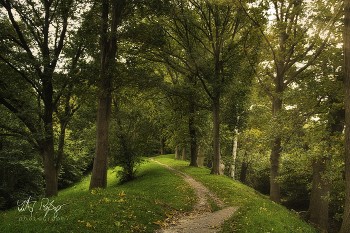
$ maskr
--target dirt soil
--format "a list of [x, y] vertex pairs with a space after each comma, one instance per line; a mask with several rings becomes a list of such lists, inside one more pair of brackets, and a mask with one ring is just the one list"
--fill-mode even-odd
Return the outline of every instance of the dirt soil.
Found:
[[[190, 176], [171, 167], [154, 160], [153, 161], [165, 167], [176, 174], [180, 176], [193, 188], [195, 192], [197, 197], [197, 201], [192, 211], [187, 213], [177, 214], [168, 218], [163, 226], [163, 228], [155, 232], [160, 233], [172, 233], [176, 232], [180, 233], [212, 233], [220, 231], [222, 225], [224, 221], [231, 217], [238, 208], [236, 207], [225, 207], [224, 203], [213, 193], [208, 190], [204, 185], [194, 179]], [[217, 211], [212, 212], [209, 202], [209, 200], [217, 205], [221, 209]]]

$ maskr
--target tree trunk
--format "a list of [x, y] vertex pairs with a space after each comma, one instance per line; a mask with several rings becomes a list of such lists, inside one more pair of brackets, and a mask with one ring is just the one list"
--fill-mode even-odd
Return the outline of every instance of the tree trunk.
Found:
[[96, 150], [96, 154], [94, 159], [93, 168], [90, 184], [90, 189], [97, 188], [105, 188], [107, 184], [107, 174], [108, 152], [108, 141], [109, 123], [111, 103], [111, 97], [107, 90], [107, 92], [102, 94], [99, 98], [97, 121], [97, 129]]
[[[270, 155], [270, 163], [271, 167], [270, 168], [270, 199], [276, 203], [280, 203], [280, 187], [279, 183], [277, 179], [279, 175], [279, 167], [281, 152], [281, 138], [278, 134], [280, 133], [278, 131], [277, 135], [274, 135], [272, 142], [271, 154]], [[282, 92], [278, 86], [277, 87], [277, 95], [273, 99], [272, 109], [273, 117], [276, 120], [277, 117], [282, 108], [282, 101], [280, 96], [279, 96]]]
[[246, 183], [246, 180], [248, 168], [248, 163], [245, 161], [243, 161], [241, 165], [240, 177], [240, 181], [243, 183]]
[[190, 139], [190, 155], [191, 159], [190, 162], [190, 166], [198, 167], [197, 160], [197, 155], [198, 151], [197, 144], [197, 134], [195, 124], [195, 105], [194, 101], [190, 100], [189, 103], [189, 119], [188, 123]]
[[165, 153], [165, 141], [164, 137], [161, 137], [160, 142], [160, 155], [164, 155]]
[[108, 141], [109, 123], [111, 108], [111, 96], [113, 72], [113, 68], [115, 68], [115, 60], [117, 48], [117, 42], [116, 31], [118, 23], [120, 19], [117, 12], [118, 9], [117, 2], [112, 1], [112, 21], [110, 31], [109, 28], [109, 14], [110, 2], [107, 0], [103, 0], [102, 3], [101, 26], [101, 33], [100, 44], [101, 50], [100, 73], [100, 79], [99, 94], [97, 118], [96, 156], [95, 156], [90, 184], [90, 189], [97, 188], [105, 188], [107, 184], [107, 174], [108, 152]]
[[219, 116], [220, 118], [219, 112], [220, 114], [220, 99], [218, 95], [213, 101], [213, 162], [211, 171], [211, 175], [212, 174], [220, 175], [220, 164], [221, 160], [220, 147], [220, 121]]
[[62, 160], [64, 156], [64, 152], [65, 136], [67, 124], [66, 122], [61, 121], [60, 124], [60, 131], [58, 143], [57, 156], [56, 167], [57, 177], [58, 177], [61, 167]]
[[185, 145], [182, 149], [182, 155], [181, 159], [184, 160], [186, 160], [186, 148]]
[[328, 180], [324, 176], [327, 166], [327, 162], [328, 164], [327, 158], [323, 157], [325, 158], [315, 160], [313, 163], [313, 174], [312, 189], [310, 198], [309, 213], [309, 220], [313, 223], [319, 228], [323, 231], [327, 232], [328, 226], [329, 204], [329, 200], [330, 188]]
[[44, 112], [43, 116], [44, 128], [44, 139], [39, 143], [40, 147], [40, 152], [42, 156], [43, 160], [44, 168], [44, 172], [46, 188], [45, 193], [46, 197], [55, 196], [58, 194], [58, 186], [56, 166], [56, 162], [54, 147], [53, 119], [53, 89], [52, 80], [53, 70], [49, 68], [45, 67], [43, 76], [41, 77], [43, 84], [43, 92]]
[[345, 90], [345, 140], [345, 183], [346, 181], [345, 200], [343, 217], [343, 221], [341, 226], [340, 233], [346, 233], [350, 232], [350, 0], [344, 0], [345, 12], [345, 16], [344, 39], [344, 62], [345, 62], [344, 66], [345, 74], [344, 76]]
[[179, 146], [176, 146], [175, 149], [175, 159], [179, 160], [180, 159]]
[[53, 154], [54, 156], [54, 149], [53, 140], [52, 143], [44, 143], [41, 147], [41, 154], [43, 159], [44, 169], [45, 184], [46, 186], [45, 191], [45, 195], [46, 197], [57, 196], [58, 192], [58, 181], [56, 168], [54, 159]]
[[[325, 150], [325, 154], [320, 157], [315, 159], [313, 163], [313, 178], [309, 210], [309, 220], [313, 223], [320, 229], [324, 232], [327, 232], [328, 228], [329, 210], [329, 197], [331, 190], [330, 185], [331, 181], [327, 175], [328, 168], [331, 164], [332, 160], [332, 138], [341, 135], [343, 131], [344, 125], [344, 113], [343, 109], [339, 108], [339, 109], [332, 107], [329, 111], [328, 117], [327, 130], [328, 132], [322, 141], [327, 142], [327, 149]], [[329, 100], [330, 106], [335, 106], [339, 105], [339, 101], [331, 96], [330, 95]]]
[[204, 154], [203, 148], [200, 146], [198, 148], [197, 161], [197, 165], [202, 167], [203, 166], [204, 166], [205, 155]]
[[234, 132], [233, 140], [232, 153], [232, 162], [230, 166], [230, 177], [233, 179], [235, 179], [235, 167], [237, 154], [238, 142], [238, 129], [235, 129]]

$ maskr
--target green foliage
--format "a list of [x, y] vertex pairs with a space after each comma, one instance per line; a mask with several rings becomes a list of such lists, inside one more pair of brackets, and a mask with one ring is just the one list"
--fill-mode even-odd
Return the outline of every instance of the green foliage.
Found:
[[90, 160], [90, 156], [86, 156], [82, 158], [74, 158], [73, 155], [66, 155], [62, 161], [62, 166], [59, 173], [58, 180], [58, 185], [59, 189], [67, 188], [67, 187], [71, 186], [81, 180], [87, 168], [89, 160]]
[[32, 149], [25, 141], [19, 140], [14, 143], [10, 138], [2, 138], [0, 141], [0, 185], [0, 209], [7, 209], [16, 205], [17, 201], [29, 196], [36, 198], [43, 195], [44, 189], [43, 170]]
[[147, 93], [144, 93], [128, 88], [119, 94], [119, 98], [114, 101], [115, 110], [113, 114], [112, 128], [111, 141], [112, 145], [111, 150], [113, 160], [112, 164], [117, 165], [122, 167], [122, 171], [119, 172], [119, 178], [122, 183], [133, 179], [136, 174], [136, 166], [142, 161], [140, 156], [155, 154], [159, 146], [159, 136], [156, 130], [159, 126], [152, 118], [156, 107], [153, 102], [144, 98]]

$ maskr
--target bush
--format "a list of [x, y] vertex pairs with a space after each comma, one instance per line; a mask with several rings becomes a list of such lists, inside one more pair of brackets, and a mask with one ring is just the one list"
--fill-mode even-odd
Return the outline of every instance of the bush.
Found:
[[2, 184], [0, 188], [0, 209], [4, 210], [12, 207], [17, 205], [17, 201], [25, 199], [31, 197], [35, 199], [44, 194], [44, 187], [43, 170], [36, 160], [27, 160], [13, 161], [6, 158], [2, 158], [1, 163], [0, 183]]
[[86, 158], [80, 158], [76, 159], [71, 156], [64, 156], [64, 158], [62, 161], [62, 165], [59, 173], [58, 180], [58, 187], [59, 189], [63, 189], [68, 187], [81, 180], [82, 176], [83, 177], [84, 173], [88, 166], [88, 162]]

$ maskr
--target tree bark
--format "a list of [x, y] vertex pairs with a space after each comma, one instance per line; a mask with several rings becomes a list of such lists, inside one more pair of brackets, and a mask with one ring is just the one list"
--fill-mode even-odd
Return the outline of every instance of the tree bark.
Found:
[[345, 233], [350, 232], [350, 0], [344, 0], [345, 11], [345, 15], [344, 39], [344, 67], [345, 73], [344, 77], [345, 91], [345, 141], [345, 180], [346, 184], [345, 197], [345, 201], [343, 217], [343, 221], [341, 226], [340, 233]]
[[54, 152], [54, 146], [52, 141], [52, 143], [48, 142], [43, 144], [41, 150], [41, 155], [43, 159], [44, 170], [45, 184], [46, 186], [45, 191], [45, 195], [46, 197], [57, 196], [58, 192], [58, 180], [54, 156], [53, 158]]
[[194, 101], [190, 100], [189, 103], [189, 119], [188, 123], [190, 139], [190, 156], [191, 158], [189, 167], [190, 166], [198, 167], [197, 160], [198, 151], [197, 142], [197, 134], [195, 124], [195, 105]]
[[165, 153], [165, 138], [163, 137], [161, 137], [160, 142], [160, 155], [164, 155]]
[[[329, 213], [329, 196], [331, 191], [331, 187], [330, 185], [331, 181], [327, 175], [330, 166], [332, 161], [332, 138], [341, 135], [343, 131], [344, 125], [344, 113], [343, 109], [331, 108], [329, 111], [328, 116], [327, 131], [328, 131], [322, 141], [327, 142], [327, 147], [323, 155], [313, 161], [313, 177], [311, 194], [310, 198], [309, 213], [309, 218], [310, 222], [314, 223], [318, 228], [324, 232], [328, 231], [329, 223], [328, 225]], [[335, 106], [339, 105], [339, 101], [331, 96], [329, 98], [330, 106]]]
[[324, 231], [327, 231], [328, 227], [329, 205], [329, 198], [330, 188], [328, 180], [324, 177], [326, 170], [328, 162], [326, 156], [320, 159], [316, 159], [313, 163], [313, 174], [312, 189], [310, 198], [309, 213], [309, 220], [313, 223], [319, 228]]
[[176, 146], [175, 149], [175, 159], [179, 160], [180, 159], [179, 146]]
[[220, 147], [220, 114], [219, 116], [220, 110], [220, 100], [219, 96], [218, 96], [213, 99], [213, 162], [211, 171], [211, 175], [212, 174], [220, 175], [220, 164], [221, 160]]
[[44, 166], [45, 181], [46, 187], [45, 193], [46, 197], [55, 196], [58, 194], [58, 181], [56, 167], [57, 158], [55, 158], [54, 144], [53, 121], [53, 111], [54, 107], [53, 100], [53, 86], [52, 82], [53, 70], [50, 68], [45, 67], [44, 72], [41, 78], [43, 85], [43, 92], [44, 112], [43, 116], [44, 130], [44, 137], [43, 141], [39, 143], [41, 148], [41, 152], [43, 160]]
[[197, 165], [202, 167], [203, 166], [204, 166], [205, 155], [204, 154], [203, 148], [200, 146], [198, 148], [197, 161]]
[[65, 138], [67, 123], [61, 121], [60, 124], [60, 132], [58, 141], [57, 158], [56, 165], [56, 169], [57, 177], [58, 177], [61, 167], [62, 160], [64, 156], [64, 150]]
[[[270, 158], [270, 199], [276, 203], [280, 203], [280, 187], [279, 183], [277, 179], [279, 175], [279, 168], [281, 152], [281, 137], [280, 137], [278, 132], [273, 138], [272, 143]], [[282, 101], [280, 97], [281, 96], [275, 96], [273, 100], [272, 108], [273, 116], [274, 120], [278, 117], [278, 113], [281, 111], [282, 107]], [[283, 92], [277, 91], [277, 93], [281, 93]]]
[[97, 121], [97, 129], [96, 150], [96, 154], [94, 159], [93, 168], [90, 184], [90, 189], [97, 188], [105, 188], [107, 184], [107, 174], [108, 152], [108, 139], [109, 125], [111, 102], [111, 97], [109, 93], [103, 93], [99, 98]]
[[243, 161], [241, 165], [240, 177], [240, 181], [243, 183], [246, 183], [246, 180], [248, 168], [248, 163], [245, 161]]
[[238, 144], [238, 130], [237, 127], [234, 131], [233, 141], [232, 152], [232, 162], [230, 166], [230, 177], [233, 179], [235, 179], [235, 167], [237, 154]]
[[186, 148], [185, 145], [182, 149], [182, 155], [181, 159], [184, 160], [186, 160]]

